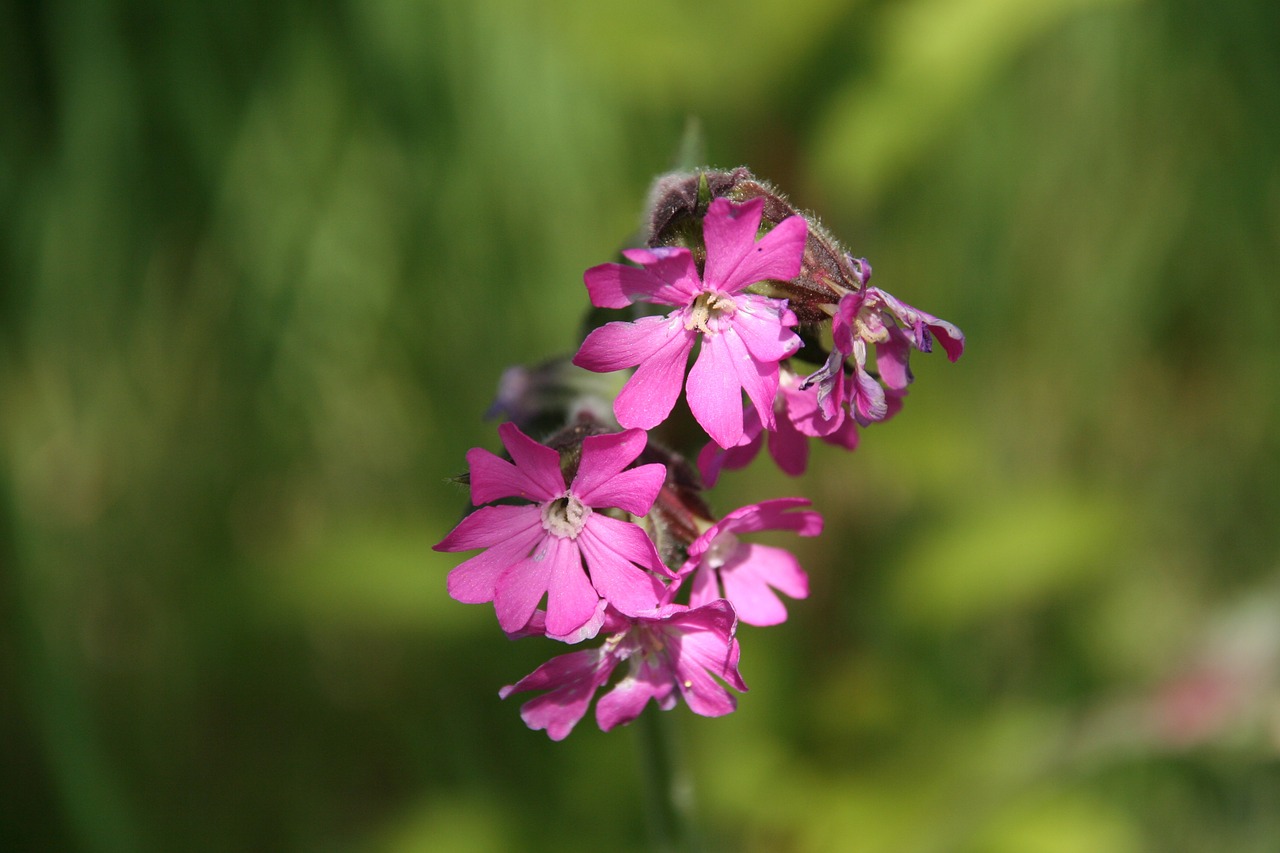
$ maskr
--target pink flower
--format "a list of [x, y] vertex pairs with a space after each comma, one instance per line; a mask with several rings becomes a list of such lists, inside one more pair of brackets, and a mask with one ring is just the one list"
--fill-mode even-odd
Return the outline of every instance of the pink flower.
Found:
[[678, 573], [682, 577], [692, 576], [690, 606], [698, 607], [721, 598], [728, 599], [743, 623], [759, 626], [776, 625], [786, 620], [787, 612], [775, 590], [793, 598], [805, 598], [808, 594], [808, 579], [796, 558], [782, 548], [742, 542], [737, 535], [765, 530], [793, 530], [802, 536], [817, 536], [822, 532], [823, 520], [819, 513], [806, 510], [788, 512], [811, 504], [804, 498], [782, 498], [746, 506], [731, 512], [711, 527], [689, 546], [687, 562]]
[[656, 608], [665, 588], [650, 572], [670, 575], [642, 527], [595, 511], [599, 507], [613, 507], [638, 516], [647, 513], [665, 480], [665, 465], [647, 464], [626, 470], [645, 448], [648, 436], [641, 430], [585, 437], [581, 457], [572, 485], [566, 488], [559, 452], [534, 441], [509, 422], [499, 426], [500, 437], [515, 464], [477, 447], [468, 452], [472, 503], [478, 506], [500, 499], [520, 498], [532, 504], [484, 506], [465, 518], [434, 550], [441, 551], [488, 549], [457, 566], [448, 577], [449, 595], [465, 604], [493, 601], [501, 628], [511, 634], [528, 623], [543, 596], [547, 596], [546, 633], [566, 638], [594, 620], [601, 597], [628, 616]]
[[604, 624], [610, 635], [601, 646], [555, 657], [515, 684], [502, 688], [499, 695], [504, 699], [516, 691], [547, 690], [521, 706], [521, 717], [532, 730], [545, 730], [552, 740], [563, 740], [584, 715], [595, 693], [608, 682], [618, 664], [628, 661], [628, 671], [596, 705], [596, 720], [604, 732], [635, 719], [651, 698], [664, 710], [671, 710], [680, 695], [693, 712], [705, 716], [720, 716], [734, 711], [737, 702], [720, 681], [739, 691], [748, 690], [738, 671], [739, 646], [735, 636], [737, 621], [732, 607], [723, 600], [694, 608], [670, 604], [648, 615], [628, 619], [611, 610]]
[[798, 322], [784, 301], [746, 292], [748, 286], [764, 280], [790, 280], [800, 273], [807, 231], [806, 221], [800, 216], [788, 217], [757, 241], [763, 205], [760, 197], [739, 205], [717, 197], [702, 221], [707, 260], [701, 277], [691, 251], [682, 247], [626, 250], [623, 254], [640, 268], [612, 263], [589, 268], [583, 276], [594, 306], [623, 309], [637, 300], [677, 308], [665, 316], [646, 316], [634, 322], [612, 322], [591, 332], [572, 361], [592, 371], [603, 372], [638, 367], [614, 403], [620, 425], [650, 429], [668, 417], [679, 395], [688, 358], [696, 341], [701, 338], [701, 350], [687, 378], [687, 399], [694, 417], [721, 447], [734, 447], [743, 432], [742, 390], [746, 392], [764, 426], [774, 426], [773, 402], [778, 386], [778, 362], [794, 353], [802, 342], [790, 328]]

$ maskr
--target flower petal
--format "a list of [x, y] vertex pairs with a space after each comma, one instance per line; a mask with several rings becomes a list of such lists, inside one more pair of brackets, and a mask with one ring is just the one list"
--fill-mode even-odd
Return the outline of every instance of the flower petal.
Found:
[[522, 432], [514, 423], [506, 422], [498, 426], [500, 438], [517, 467], [538, 490], [532, 494], [539, 501], [549, 500], [562, 495], [566, 489], [558, 452], [534, 440]]
[[796, 558], [784, 549], [755, 544], [740, 544], [740, 550], [720, 571], [720, 580], [724, 587], [725, 598], [731, 602], [741, 621], [755, 626], [768, 626], [783, 623], [787, 617], [786, 607], [772, 589], [776, 589], [793, 598], [806, 598], [808, 594], [808, 579]]
[[622, 254], [629, 260], [643, 265], [653, 278], [661, 282], [661, 286], [651, 291], [644, 300], [652, 303], [682, 306], [690, 304], [704, 289], [692, 253], [686, 247], [660, 247], [651, 249], [625, 249]]
[[597, 615], [597, 604], [600, 598], [583, 569], [581, 555], [578, 547], [572, 540], [556, 538], [557, 552], [553, 557], [551, 574], [548, 580], [546, 622], [547, 635], [562, 636], [572, 634], [589, 622]]
[[592, 516], [577, 537], [576, 542], [585, 559], [594, 589], [615, 608], [625, 615], [633, 616], [657, 607], [664, 588], [657, 579], [635, 565], [623, 554], [630, 554], [636, 544], [628, 539], [616, 538], [617, 528], [600, 521], [616, 521], [597, 514]]
[[598, 701], [595, 712], [597, 723], [602, 731], [609, 731], [618, 726], [628, 724], [638, 717], [651, 698], [667, 711], [672, 707], [675, 694], [673, 680], [664, 673], [656, 673], [651, 667], [642, 666], [639, 671], [627, 675]]
[[722, 469], [737, 470], [747, 466], [755, 457], [763, 445], [764, 430], [760, 422], [758, 413], [752, 408], [744, 411], [743, 436], [736, 445], [727, 449], [723, 448], [714, 441], [708, 442], [699, 454], [697, 464], [705, 485], [709, 488], [715, 485]]
[[770, 455], [781, 470], [786, 474], [794, 477], [802, 475], [806, 471], [809, 452], [808, 439], [786, 415], [776, 417], [776, 429], [768, 433], [768, 447]]
[[504, 687], [498, 694], [502, 700], [516, 692], [549, 688], [549, 692], [528, 701], [521, 708], [521, 717], [531, 730], [545, 730], [553, 741], [562, 741], [585, 714], [596, 691], [607, 682], [619, 659], [601, 647], [573, 652], [555, 657], [515, 684]]
[[[715, 442], [725, 449], [736, 446], [743, 435], [742, 383], [738, 378], [738, 366], [729, 345], [730, 336], [725, 334], [704, 336], [700, 353], [689, 373], [687, 384], [687, 402], [696, 420]], [[761, 417], [768, 427], [772, 425], [771, 420]], [[738, 341], [742, 354], [746, 355], [745, 350]]]
[[620, 557], [645, 569], [663, 575], [670, 575], [670, 571], [663, 563], [652, 540], [641, 526], [631, 522], [615, 519], [603, 514], [598, 513], [591, 516], [587, 523], [594, 537], [609, 544], [610, 548]]
[[767, 530], [793, 530], [801, 536], [810, 537], [821, 535], [823, 527], [823, 517], [816, 511], [789, 512], [790, 510], [811, 506], [811, 501], [805, 498], [790, 497], [772, 499], [741, 507], [728, 513], [697, 541], [701, 541], [713, 531], [729, 531], [735, 533], [746, 533]]
[[538, 507], [529, 505], [502, 505], [482, 507], [466, 516], [433, 550], [444, 552], [463, 551], [494, 546], [531, 531], [541, 531], [541, 512]]
[[666, 419], [671, 412], [679, 395], [688, 359], [696, 334], [677, 326], [671, 337], [665, 340], [660, 348], [644, 361], [625, 384], [614, 403], [614, 413], [620, 425], [631, 428], [651, 429]]
[[593, 305], [603, 308], [621, 309], [627, 307], [639, 298], [647, 297], [664, 286], [664, 282], [645, 269], [614, 263], [606, 263], [587, 269], [584, 274], [584, 281]]
[[703, 279], [705, 287], [732, 293], [764, 279], [790, 280], [798, 275], [801, 269], [807, 230], [806, 220], [799, 216], [788, 217], [772, 229], [759, 241], [755, 240], [763, 209], [763, 199], [759, 198], [735, 205], [722, 197], [713, 201], [702, 223], [707, 256]]
[[610, 372], [636, 366], [647, 360], [669, 343], [671, 338], [680, 336], [684, 329], [675, 315], [643, 317], [633, 322], [613, 321], [593, 330], [588, 335], [572, 360], [575, 365], [596, 372]]
[[660, 463], [650, 463], [616, 474], [609, 480], [597, 484], [586, 494], [578, 493], [580, 499], [594, 507], [617, 507], [639, 517], [648, 513], [666, 479], [666, 466]]
[[762, 363], [777, 362], [796, 353], [802, 344], [801, 339], [790, 327], [796, 325], [795, 315], [787, 308], [785, 301], [751, 294], [743, 294], [735, 297], [736, 311], [733, 317], [732, 329], [741, 339], [753, 358]]
[[450, 571], [447, 581], [448, 595], [458, 601], [464, 603], [481, 603], [493, 601], [500, 578], [510, 568], [526, 558], [542, 536], [540, 526], [522, 536], [509, 539], [463, 562]]
[[516, 465], [482, 448], [473, 448], [465, 454], [469, 464], [470, 474], [471, 502], [477, 506], [507, 497], [520, 497], [537, 503], [553, 497], [542, 486]]
[[500, 628], [508, 634], [519, 631], [528, 623], [549, 585], [553, 562], [547, 555], [555, 551], [559, 538], [547, 535], [535, 547], [533, 554], [509, 566], [498, 578], [495, 584], [493, 601]]
[[647, 435], [643, 430], [634, 429], [619, 433], [590, 436], [583, 441], [581, 460], [571, 489], [579, 499], [593, 507], [619, 507], [638, 516], [648, 512], [666, 477], [666, 466], [656, 463], [640, 466], [628, 471], [624, 469], [635, 461], [647, 444]]

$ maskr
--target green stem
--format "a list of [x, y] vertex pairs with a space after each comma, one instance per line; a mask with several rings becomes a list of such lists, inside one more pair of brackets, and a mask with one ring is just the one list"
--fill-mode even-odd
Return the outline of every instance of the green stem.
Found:
[[677, 746], [673, 720], [651, 704], [639, 717], [634, 726], [646, 801], [649, 828], [654, 850], [664, 853], [694, 853], [700, 849], [693, 822], [694, 801], [692, 779]]

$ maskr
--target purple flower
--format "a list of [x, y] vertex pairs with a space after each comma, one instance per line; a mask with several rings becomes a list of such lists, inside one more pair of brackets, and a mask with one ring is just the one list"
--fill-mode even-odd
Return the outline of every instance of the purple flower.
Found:
[[822, 532], [823, 520], [818, 512], [806, 510], [788, 512], [811, 504], [804, 498], [782, 498], [746, 506], [732, 512], [714, 524], [689, 546], [687, 563], [679, 571], [681, 577], [692, 577], [690, 606], [697, 607], [724, 597], [732, 604], [741, 621], [756, 626], [776, 625], [786, 620], [787, 612], [775, 590], [793, 598], [805, 598], [808, 594], [808, 579], [796, 558], [785, 549], [739, 541], [738, 535], [766, 530], [793, 530], [802, 536], [817, 536]]
[[664, 710], [671, 710], [680, 695], [693, 712], [705, 716], [720, 716], [734, 711], [737, 702], [720, 681], [739, 691], [748, 690], [738, 671], [740, 650], [735, 635], [737, 621], [732, 607], [723, 600], [693, 608], [671, 603], [650, 614], [629, 619], [611, 610], [603, 627], [611, 633], [600, 647], [572, 652], [552, 659], [518, 682], [503, 688], [498, 695], [504, 699], [515, 692], [547, 690], [521, 707], [521, 717], [532, 730], [545, 730], [552, 740], [563, 740], [585, 714], [595, 693], [607, 683], [619, 663], [628, 661], [628, 671], [596, 705], [596, 720], [604, 732], [635, 719], [651, 698]]
[[643, 528], [595, 511], [610, 506], [638, 516], [647, 513], [665, 480], [665, 465], [647, 464], [626, 470], [644, 449], [648, 436], [641, 430], [585, 437], [573, 485], [566, 487], [559, 452], [533, 441], [511, 422], [499, 426], [500, 437], [515, 464], [477, 447], [468, 452], [472, 502], [477, 506], [501, 499], [520, 498], [532, 504], [484, 506], [465, 518], [434, 550], [441, 551], [488, 549], [457, 566], [448, 576], [449, 595], [465, 604], [493, 601], [501, 628], [512, 634], [527, 624], [544, 595], [547, 599], [546, 632], [552, 636], [569, 637], [593, 620], [601, 597], [625, 614], [634, 615], [657, 607], [665, 588], [651, 572], [670, 575]]
[[760, 198], [736, 205], [721, 197], [713, 201], [702, 223], [706, 252], [706, 265], [700, 277], [692, 252], [683, 246], [627, 250], [623, 254], [640, 268], [612, 263], [589, 268], [583, 276], [594, 306], [621, 309], [638, 300], [677, 308], [665, 316], [646, 316], [634, 322], [612, 322], [591, 332], [572, 361], [592, 371], [603, 372], [638, 367], [614, 403], [620, 425], [650, 429], [668, 417], [679, 395], [688, 358], [699, 337], [702, 347], [687, 380], [687, 400], [696, 420], [721, 447], [736, 446], [743, 433], [742, 390], [746, 392], [764, 426], [774, 428], [773, 402], [778, 386], [778, 362], [794, 353], [802, 342], [790, 328], [798, 322], [784, 301], [746, 292], [748, 286], [764, 280], [790, 280], [800, 273], [807, 231], [803, 217], [789, 216], [757, 241], [763, 206]]
[[[870, 267], [863, 261], [851, 261], [862, 272], [864, 286], [843, 295], [837, 306], [832, 325], [833, 349], [825, 365], [805, 379], [802, 388], [817, 387], [820, 400], [833, 399], [842, 400], [857, 423], [864, 426], [888, 419], [901, 407], [901, 400], [913, 378], [907, 361], [912, 348], [925, 353], [931, 352], [934, 338], [940, 340], [950, 361], [955, 362], [963, 352], [964, 336], [954, 325], [910, 306], [878, 288], [865, 285], [870, 276]], [[869, 345], [874, 347], [876, 376], [867, 367]], [[845, 364], [852, 357], [852, 376], [844, 377]]]

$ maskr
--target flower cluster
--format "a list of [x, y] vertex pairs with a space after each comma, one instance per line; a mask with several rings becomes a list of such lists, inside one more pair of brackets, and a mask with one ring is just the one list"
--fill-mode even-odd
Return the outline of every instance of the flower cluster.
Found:
[[[703, 496], [723, 471], [747, 465], [765, 444], [783, 472], [799, 476], [807, 466], [809, 437], [853, 450], [859, 429], [889, 418], [900, 408], [911, 378], [909, 351], [930, 352], [935, 337], [953, 362], [965, 343], [959, 329], [870, 285], [871, 265], [848, 254], [808, 216], [792, 208], [778, 193], [743, 169], [670, 175], [659, 179], [650, 198], [648, 245], [622, 251], [626, 263], [605, 263], [587, 270], [583, 278], [593, 307], [626, 314], [591, 327], [573, 359], [508, 370], [492, 412], [510, 418], [498, 427], [504, 457], [476, 447], [467, 454], [472, 510], [435, 548], [443, 552], [480, 551], [449, 572], [448, 593], [462, 603], [493, 603], [500, 628], [512, 637], [540, 636], [580, 647], [550, 660], [499, 693], [539, 692], [520, 709], [526, 724], [560, 741], [581, 721], [596, 694], [595, 720], [606, 731], [636, 718], [650, 700], [665, 711], [681, 699], [697, 715], [720, 716], [736, 708], [735, 692], [747, 690], [739, 671], [738, 625], [772, 626], [788, 618], [783, 598], [807, 598], [809, 579], [793, 553], [743, 538], [762, 531], [789, 531], [806, 538], [821, 534], [823, 519], [803, 497], [768, 500], [715, 516]], [[632, 370], [611, 405], [592, 375]], [[687, 460], [701, 445], [696, 470]]]

